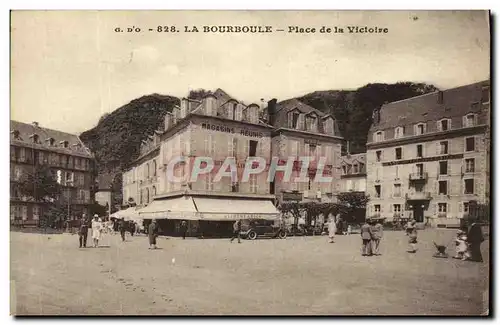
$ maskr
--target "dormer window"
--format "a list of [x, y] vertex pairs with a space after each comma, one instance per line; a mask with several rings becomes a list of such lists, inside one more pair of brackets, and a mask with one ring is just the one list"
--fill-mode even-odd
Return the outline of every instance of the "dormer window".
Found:
[[38, 144], [39, 142], [39, 136], [36, 134], [35, 134], [31, 135], [31, 136], [33, 143]]
[[54, 146], [55, 142], [55, 139], [53, 138], [48, 138], [47, 141], [49, 144], [49, 146]]
[[289, 114], [289, 127], [295, 129], [299, 128], [298, 127], [299, 122], [300, 114], [298, 111], [294, 111], [290, 113]]
[[375, 133], [374, 134], [374, 142], [378, 142], [383, 141], [384, 137], [383, 131], [379, 131]]
[[463, 119], [464, 128], [465, 127], [472, 127], [476, 125], [476, 114], [467, 114]]
[[448, 131], [450, 129], [451, 121], [448, 119], [443, 119], [437, 122], [438, 131]]
[[68, 148], [69, 144], [69, 142], [67, 141], [61, 141], [60, 143], [63, 148]]
[[416, 129], [415, 134], [417, 135], [421, 135], [425, 133], [425, 125], [424, 123], [420, 123], [416, 125], [415, 126], [415, 131]]
[[334, 122], [332, 118], [331, 117], [327, 117], [323, 122], [323, 128], [325, 133], [330, 134], [334, 134]]
[[306, 130], [309, 131], [313, 132], [317, 132], [317, 119], [315, 114], [311, 114], [307, 116], [306, 117]]
[[404, 136], [404, 127], [396, 127], [395, 132], [395, 138], [400, 138]]
[[16, 140], [20, 140], [20, 132], [18, 130], [15, 130], [11, 131], [11, 132]]

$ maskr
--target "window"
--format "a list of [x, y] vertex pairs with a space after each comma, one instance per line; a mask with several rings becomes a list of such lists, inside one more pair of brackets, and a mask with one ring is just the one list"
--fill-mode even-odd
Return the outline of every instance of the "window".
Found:
[[376, 213], [380, 213], [381, 209], [381, 206], [379, 204], [375, 204], [374, 207], [375, 214]]
[[251, 157], [255, 157], [256, 155], [258, 141], [250, 140], [249, 143], [249, 156]]
[[489, 87], [484, 87], [482, 90], [481, 98], [481, 102], [484, 104], [485, 103], [489, 103], [490, 101], [490, 94]]
[[68, 148], [69, 142], [67, 141], [62, 141], [62, 144], [64, 148]]
[[466, 179], [464, 180], [465, 184], [465, 189], [464, 193], [467, 194], [474, 194], [474, 179]]
[[375, 142], [378, 142], [383, 140], [383, 135], [382, 131], [379, 131], [375, 133]]
[[446, 213], [447, 211], [447, 203], [438, 203], [438, 212], [441, 213]]
[[475, 126], [476, 122], [475, 124], [476, 119], [475, 114], [468, 114], [465, 118], [465, 127], [471, 127]]
[[439, 164], [439, 175], [447, 175], [448, 173], [448, 162], [446, 161], [440, 161]]
[[253, 174], [254, 175], [250, 175], [249, 181], [250, 185], [250, 192], [253, 193], [257, 193], [257, 175]]
[[343, 165], [342, 168], [343, 175], [346, 175], [347, 173], [347, 169], [346, 165]]
[[233, 181], [231, 184], [231, 191], [234, 192], [239, 192], [239, 183], [237, 181]]
[[152, 163], [152, 173], [155, 178], [157, 175], [157, 167], [156, 160], [153, 160]]
[[298, 154], [298, 150], [299, 142], [296, 140], [290, 140], [289, 145], [290, 143], [291, 155], [293, 156], [297, 156]]
[[470, 173], [475, 171], [475, 160], [474, 158], [470, 158], [465, 160], [465, 166], [466, 164], [465, 172]]
[[421, 123], [419, 124], [417, 124], [416, 131], [416, 133], [417, 135], [421, 135], [425, 133], [425, 124]]
[[423, 174], [423, 164], [416, 164], [417, 174], [420, 176], [424, 175]]
[[439, 181], [439, 193], [437, 194], [443, 195], [447, 195], [448, 193], [447, 187], [448, 183], [447, 181]]
[[417, 158], [422, 158], [423, 156], [423, 146], [421, 145], [417, 145]]
[[298, 123], [300, 114], [298, 112], [294, 112], [293, 114], [292, 112], [292, 123], [291, 127], [295, 129], [299, 128], [298, 127]]
[[402, 148], [395, 148], [395, 159], [398, 160], [402, 159]]
[[438, 152], [441, 156], [442, 155], [448, 154], [448, 141], [440, 141], [438, 149], [439, 148]]
[[49, 138], [49, 144], [50, 146], [54, 146], [55, 139], [53, 138]]
[[393, 207], [394, 212], [396, 213], [400, 213], [401, 211], [401, 205], [399, 204], [394, 204]]
[[383, 151], [380, 150], [376, 151], [376, 161], [379, 162], [381, 161], [382, 153], [382, 152]]
[[466, 151], [474, 151], [475, 149], [475, 138], [473, 137], [469, 137], [467, 138], [466, 139]]
[[376, 198], [380, 198], [381, 196], [381, 185], [375, 185], [375, 196]]
[[401, 184], [394, 184], [394, 197], [401, 197]]
[[33, 139], [33, 143], [38, 144], [39, 142], [39, 136], [37, 134], [33, 134], [32, 139]]
[[213, 189], [213, 182], [212, 175], [210, 174], [206, 174], [205, 177], [205, 190], [210, 191], [214, 190]]
[[358, 164], [354, 164], [353, 167], [353, 172], [354, 174], [358, 174], [359, 172], [359, 168]]
[[215, 152], [215, 140], [213, 135], [212, 134], [208, 134], [205, 138], [204, 140], [205, 144], [204, 145], [206, 154], [209, 155], [213, 155]]
[[438, 122], [438, 130], [441, 131], [445, 131], [449, 130], [449, 124], [450, 124], [448, 119], [444, 119]]
[[146, 194], [146, 204], [149, 203], [150, 199], [149, 187], [148, 189], [147, 187], [145, 192]]
[[397, 127], [395, 130], [395, 138], [400, 138], [404, 136], [404, 127]]

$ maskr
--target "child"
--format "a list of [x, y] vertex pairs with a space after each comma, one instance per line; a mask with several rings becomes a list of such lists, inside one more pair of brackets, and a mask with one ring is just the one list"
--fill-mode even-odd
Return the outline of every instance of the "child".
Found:
[[467, 255], [467, 238], [466, 234], [461, 230], [457, 230], [457, 235], [455, 239], [456, 247], [456, 254], [453, 258], [464, 260], [466, 260], [468, 256]]

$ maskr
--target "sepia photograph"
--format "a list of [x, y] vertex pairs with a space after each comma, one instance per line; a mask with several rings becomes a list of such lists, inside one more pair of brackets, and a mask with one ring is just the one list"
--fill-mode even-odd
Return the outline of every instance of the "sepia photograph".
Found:
[[16, 316], [491, 316], [491, 126], [491, 12], [487, 10], [119, 10], [10, 10], [10, 186], [9, 271], [10, 315]]

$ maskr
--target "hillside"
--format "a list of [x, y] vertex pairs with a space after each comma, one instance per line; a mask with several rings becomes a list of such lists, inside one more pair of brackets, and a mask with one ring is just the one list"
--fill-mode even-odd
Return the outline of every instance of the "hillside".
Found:
[[[141, 141], [144, 140], [156, 130], [162, 127], [164, 117], [167, 111], [171, 111], [174, 105], [179, 105], [179, 99], [171, 96], [153, 94], [138, 98], [112, 112], [101, 117], [97, 125], [93, 128], [81, 134], [81, 140], [95, 153], [99, 174], [112, 174], [113, 182], [113, 187], [116, 193], [121, 193], [121, 173], [132, 161], [138, 157]], [[368, 131], [371, 125], [373, 110], [386, 103], [412, 97], [436, 90], [435, 86], [406, 82], [394, 84], [369, 84], [356, 90], [336, 90], [318, 91], [296, 98], [324, 112], [331, 113], [337, 120], [341, 134], [350, 142], [350, 148], [352, 153], [364, 152]], [[199, 97], [206, 93], [203, 89], [191, 92], [190, 97]], [[115, 202], [121, 204], [121, 196], [117, 195]]]

